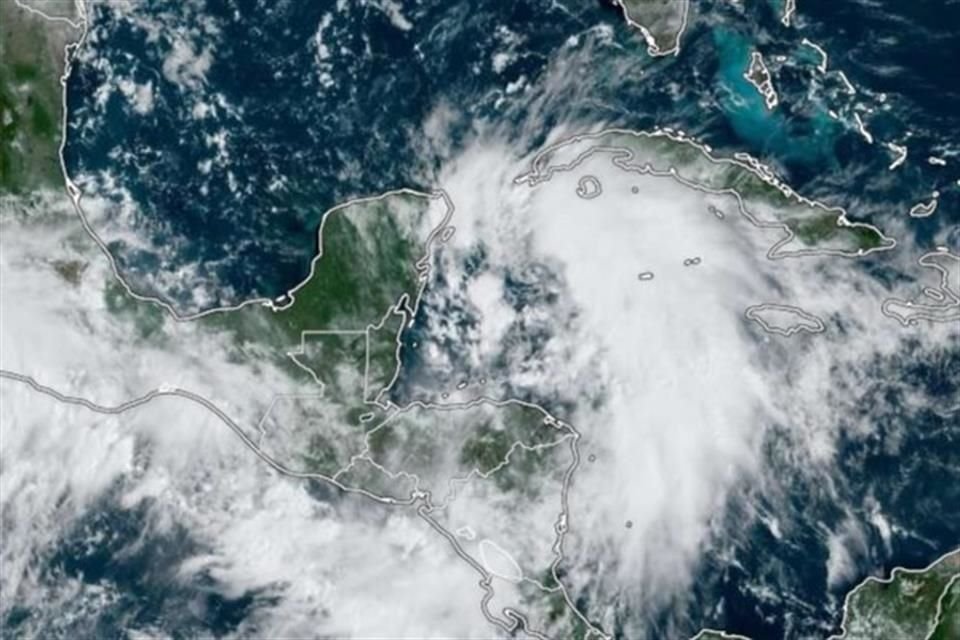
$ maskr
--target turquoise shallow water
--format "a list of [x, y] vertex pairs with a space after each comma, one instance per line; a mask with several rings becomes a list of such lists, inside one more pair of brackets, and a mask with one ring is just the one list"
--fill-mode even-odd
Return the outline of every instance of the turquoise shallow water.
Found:
[[[723, 153], [746, 150], [779, 169], [801, 192], [849, 207], [852, 216], [878, 223], [903, 218], [911, 205], [938, 188], [943, 194], [937, 215], [907, 227], [924, 245], [960, 219], [955, 183], [960, 176], [955, 159], [946, 168], [928, 164], [925, 157], [960, 152], [960, 96], [952, 67], [960, 58], [959, 3], [801, 0], [795, 30], [780, 24], [781, 1], [698, 2], [678, 56], [651, 61], [642, 40], [607, 2], [556, 3], [527, 0], [511, 3], [400, 2], [411, 28], [399, 28], [380, 10], [356, 3], [338, 12], [334, 2], [292, 3], [205, 0], [168, 7], [146, 2], [137, 9], [170, 28], [159, 37], [111, 14], [107, 3], [90, 3], [93, 41], [68, 78], [69, 132], [65, 160], [69, 171], [91, 194], [118, 197], [103, 186], [107, 177], [128, 192], [136, 207], [135, 232], [156, 242], [156, 252], [113, 245], [122, 270], [136, 285], [187, 306], [192, 288], [207, 286], [214, 304], [284, 292], [302, 277], [315, 251], [315, 232], [323, 211], [347, 198], [404, 186], [430, 188], [444, 163], [483, 129], [512, 145], [518, 157], [532, 151], [557, 125], [587, 129], [602, 124], [638, 128], [669, 125], [690, 131]], [[960, 539], [959, 482], [940, 482], [943, 470], [960, 468], [956, 425], [928, 407], [957, 395], [960, 355], [929, 363], [907, 353], [869, 363], [875, 384], [864, 396], [865, 411], [877, 399], [912, 391], [929, 402], [879, 416], [891, 428], [868, 440], [844, 441], [836, 481], [861, 518], [868, 496], [882, 501], [907, 533], [895, 539], [889, 552], [875, 535], [859, 560], [863, 575], [899, 564], [923, 565]], [[837, 599], [825, 589], [825, 544], [817, 523], [836, 524], [847, 515], [804, 480], [784, 472], [780, 503], [763, 494], [740, 495], [743, 504], [761, 504], [797, 525], [788, 544], [777, 543], [761, 525], [742, 526], [734, 509], [726, 529], [737, 567], [719, 557], [706, 558], [689, 599], [663, 614], [663, 620], [699, 621], [757, 638], [821, 636], [837, 622]], [[254, 593], [225, 599], [210, 584], [174, 585], [164, 574], [141, 577], [145, 559], [166, 555], [121, 555], [112, 547], [77, 553], [87, 539], [131, 540], [130, 523], [105, 504], [102, 517], [84, 521], [62, 541], [46, 569], [48, 576], [110, 581], [130, 596], [89, 624], [109, 635], [126, 619], [161, 621], [192, 600], [209, 601], [204, 613], [168, 630], [186, 634], [231, 629], [261, 603]], [[179, 27], [200, 24], [214, 25], [196, 44], [213, 47], [202, 82], [175, 83], [162, 70]], [[743, 75], [755, 49], [768, 59], [782, 103], [773, 112]], [[153, 111], [139, 114], [119, 92], [101, 92], [119, 77], [154, 83]], [[849, 123], [852, 112], [862, 113], [876, 139], [909, 143], [911, 160], [895, 171], [888, 170], [892, 155], [878, 143], [870, 144]], [[806, 36], [829, 51], [832, 70], [843, 69], [859, 90], [851, 97], [835, 74], [818, 72], [819, 55], [800, 42]], [[424, 124], [439, 105], [450, 112], [443, 146], [424, 144]], [[198, 280], [164, 290], [152, 275], [200, 263]], [[507, 282], [512, 304], [531, 304], [531, 291]], [[150, 544], [191, 553], [190, 541], [175, 537]], [[425, 305], [406, 342], [417, 341], [426, 314], [443, 312]], [[550, 70], [558, 60], [577, 82], [559, 82]], [[887, 452], [899, 429], [907, 433], [896, 459]], [[422, 367], [413, 349], [404, 350], [406, 372]], [[779, 590], [783, 597], [763, 600], [757, 587]], [[329, 59], [321, 55], [317, 28], [327, 22], [322, 39]], [[507, 93], [506, 86], [522, 81], [529, 89]], [[210, 140], [222, 135], [224, 157]]]
[[744, 75], [750, 64], [751, 54], [755, 49], [748, 37], [732, 29], [716, 28], [712, 33], [717, 53], [717, 65], [716, 81], [719, 106], [737, 137], [752, 148], [779, 159], [783, 163], [834, 168], [838, 162], [834, 149], [842, 132], [841, 126], [830, 117], [823, 105], [815, 105], [811, 112], [802, 116], [803, 131], [795, 131], [789, 116], [781, 109], [768, 109], [763, 97]]
[[[249, 296], [279, 294], [304, 275], [314, 250], [314, 232], [323, 211], [346, 199], [403, 186], [429, 188], [440, 164], [482, 130], [508, 141], [520, 156], [535, 149], [554, 127], [591, 129], [599, 123], [637, 128], [668, 126], [684, 128], [723, 152], [749, 151], [776, 167], [800, 190], [840, 204], [857, 203], [857, 214], [867, 220], [906, 209], [938, 187], [950, 198], [953, 168], [935, 169], [922, 162], [929, 150], [917, 147], [908, 166], [878, 181], [891, 157], [883, 147], [867, 144], [851, 125], [852, 110], [861, 97], [847, 97], [835, 74], [819, 74], [813, 50], [800, 44], [802, 37], [821, 37], [830, 50], [830, 29], [803, 17], [804, 29], [787, 29], [768, 2], [745, 3], [745, 8], [707, 0], [697, 2], [678, 57], [650, 60], [639, 36], [612, 7], [579, 2], [575, 8], [530, 0], [504, 7], [474, 8], [448, 3], [398, 4], [411, 28], [397, 28], [384, 13], [367, 6], [336, 11], [333, 3], [279, 5], [203, 0], [173, 12], [149, 3], [140, 6], [141, 21], [122, 20], [104, 3], [90, 4], [91, 38], [68, 79], [69, 135], [65, 155], [68, 171], [87, 192], [122, 203], [123, 193], [107, 193], [106, 184], [119, 186], [136, 202], [136, 225], [164, 251], [154, 254], [122, 245], [114, 247], [122, 269], [144, 289], [154, 288], [155, 272], [176, 273], [184, 264], [198, 264], [213, 305]], [[913, 140], [932, 144], [932, 120], [956, 118], [948, 108], [932, 112], [903, 89], [867, 120], [878, 136], [897, 139], [906, 127], [916, 128]], [[191, 45], [211, 50], [202, 81], [173, 82], [164, 67], [183, 24], [205, 24], [215, 35]], [[763, 52], [773, 72], [782, 104], [771, 113], [744, 77], [752, 50]], [[154, 88], [150, 112], [138, 112], [119, 91], [97, 91], [123, 78]], [[424, 127], [438, 108], [445, 112], [444, 145], [423, 144]], [[189, 282], [157, 292], [184, 306], [191, 298]], [[168, 25], [159, 39], [139, 25], [149, 20]], [[854, 81], [860, 64], [869, 89], [871, 66], [850, 59]]]

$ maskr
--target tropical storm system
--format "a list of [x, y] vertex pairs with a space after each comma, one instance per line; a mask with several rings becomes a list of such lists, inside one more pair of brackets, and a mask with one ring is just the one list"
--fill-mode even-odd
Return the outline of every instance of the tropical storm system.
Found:
[[710, 639], [950, 640], [960, 638], [960, 83], [960, 4], [951, 0], [517, 0], [513, 2], [404, 0], [0, 0], [0, 636], [5, 638]]

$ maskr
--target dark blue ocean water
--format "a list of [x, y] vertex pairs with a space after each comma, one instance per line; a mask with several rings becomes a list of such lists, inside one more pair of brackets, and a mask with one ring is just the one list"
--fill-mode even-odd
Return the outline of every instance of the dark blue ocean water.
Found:
[[[153, 270], [175, 272], [183, 263], [202, 263], [201, 275], [238, 297], [281, 293], [302, 276], [315, 249], [314, 233], [323, 211], [344, 199], [402, 186], [431, 186], [437, 166], [482, 127], [511, 141], [519, 154], [535, 147], [557, 122], [587, 128], [602, 123], [640, 128], [667, 125], [684, 128], [722, 150], [748, 150], [778, 167], [798, 189], [850, 207], [854, 216], [872, 220], [904, 214], [912, 204], [960, 178], [957, 162], [943, 169], [925, 164], [940, 145], [957, 149], [958, 96], [948, 68], [960, 49], [954, 29], [957, 3], [846, 3], [804, 2], [797, 19], [803, 29], [784, 28], [769, 2], [697, 2], [678, 58], [650, 60], [641, 39], [607, 3], [527, 0], [510, 4], [404, 3], [401, 10], [413, 27], [398, 30], [382, 10], [356, 4], [337, 12], [333, 2], [287, 3], [205, 0], [197, 11], [148, 2], [136, 12], [164, 26], [158, 33], [116, 16], [102, 3], [91, 4], [91, 38], [68, 80], [69, 135], [65, 158], [72, 177], [108, 175], [134, 198], [138, 227], [166, 251], [154, 256], [116, 246], [122, 266], [141, 287], [150, 288]], [[856, 101], [871, 103], [867, 95], [850, 98], [840, 89], [836, 74], [819, 75], [810, 49], [798, 44], [806, 36], [832, 54], [831, 69], [843, 69], [856, 85], [887, 94], [889, 109], [865, 120], [878, 139], [909, 139], [910, 161], [896, 172], [885, 171], [891, 154], [828, 115], [829, 109], [848, 117]], [[203, 80], [187, 90], [168, 81], [162, 69], [176, 41], [186, 39], [213, 52]], [[770, 113], [742, 75], [754, 47], [769, 59], [782, 54], [788, 61], [774, 66], [782, 107]], [[153, 83], [154, 109], [139, 115], [116, 90], [105, 100], [96, 91], [119, 77]], [[440, 107], [449, 112], [442, 148], [424, 140], [424, 122]], [[197, 168], [217, 155], [208, 137], [225, 133], [227, 158], [205, 173]], [[939, 225], [956, 211], [955, 185], [945, 190], [942, 214], [925, 225]], [[506, 96], [505, 86], [523, 77], [530, 89]], [[498, 50], [512, 53], [499, 72], [491, 61]], [[321, 39], [329, 57], [318, 61], [317, 32], [326, 19]], [[193, 34], [185, 26], [201, 23], [217, 35]], [[565, 60], [568, 85], [550, 67]], [[185, 300], [183, 289], [156, 292]], [[197, 104], [209, 107], [208, 116], [196, 117]], [[90, 192], [106, 193], [94, 184], [81, 184]]]
[[[766, 463], [783, 472], [761, 491], [749, 487], [733, 498], [724, 513], [724, 543], [705, 560], [691, 601], [693, 619], [702, 620], [706, 603], [723, 602], [723, 614], [707, 614], [709, 625], [753, 638], [823, 638], [839, 631], [841, 599], [867, 574], [887, 574], [895, 566], [922, 568], [956, 546], [960, 537], [960, 483], [955, 482], [960, 465], [960, 429], [956, 416], [945, 413], [960, 393], [960, 350], [918, 360], [909, 350], [894, 357], [877, 357], [864, 365], [872, 382], [864, 388], [839, 388], [827, 394], [841, 394], [854, 399], [862, 409], [848, 418], [868, 417], [875, 428], [866, 436], [844, 423], [834, 468], [826, 473], [797, 470], [790, 453], [788, 426], [766, 439]], [[825, 531], [841, 531], [849, 522], [861, 523], [862, 541], [847, 541], [859, 572], [827, 590], [827, 561], [829, 553]], [[895, 533], [885, 541], [878, 527], [868, 525], [881, 504], [884, 518], [895, 526]], [[775, 539], [767, 525], [755, 517], [758, 509], [775, 517], [781, 526], [781, 539]], [[756, 587], [767, 587], [769, 592], [761, 597]], [[923, 398], [912, 404], [907, 397]]]
[[[649, 59], [643, 40], [608, 2], [536, 0], [510, 2], [400, 2], [409, 30], [396, 27], [385, 12], [360, 3], [298, 2], [204, 0], [190, 4], [143, 3], [131, 20], [116, 17], [106, 3], [90, 3], [91, 39], [68, 78], [69, 134], [65, 155], [68, 172], [90, 193], [115, 198], [104, 178], [130, 193], [135, 219], [122, 218], [119, 204], [110, 215], [154, 240], [161, 252], [145, 252], [114, 245], [121, 268], [137, 287], [186, 304], [190, 286], [207, 286], [218, 303], [284, 292], [306, 274], [322, 212], [347, 198], [405, 186], [434, 187], [440, 165], [479, 135], [497, 136], [526, 155], [559, 123], [575, 128], [673, 126], [689, 131], [722, 152], [747, 150], [774, 166], [801, 192], [848, 208], [852, 217], [883, 226], [938, 189], [942, 196], [936, 215], [910, 224], [922, 247], [939, 231], [960, 224], [960, 88], [955, 67], [960, 57], [960, 2], [950, 0], [799, 1], [794, 28], [786, 28], [769, 0], [695, 2], [679, 57]], [[887, 516], [912, 533], [895, 536], [889, 547], [872, 533], [858, 561], [864, 574], [900, 564], [922, 566], [960, 541], [960, 482], [948, 480], [960, 466], [957, 420], [932, 410], [960, 393], [960, 356], [955, 353], [930, 363], [905, 355], [872, 363], [874, 387], [852, 390], [866, 407], [893, 406], [882, 418], [890, 429], [844, 441], [835, 483], [856, 517], [866, 521], [871, 500], [884, 504]], [[822, 526], [836, 527], [849, 517], [822, 488], [804, 476], [785, 474], [774, 499], [745, 490], [731, 501], [728, 546], [740, 566], [708, 556], [693, 594], [662, 620], [663, 629], [687, 615], [691, 632], [701, 623], [758, 638], [823, 636], [838, 623], [838, 594], [825, 591], [826, 550]], [[185, 86], [170, 82], [164, 68], [176, 41], [185, 39], [211, 51], [209, 69]], [[138, 597], [137, 587], [108, 556], [73, 560], [66, 550], [58, 570], [104, 576]], [[782, 103], [772, 112], [742, 75], [755, 48], [765, 55]], [[119, 75], [154, 86], [153, 110], [140, 115], [119, 92], [102, 93]], [[774, 540], [763, 525], [734, 527], [738, 515], [763, 502], [785, 524], [787, 542]], [[204, 281], [161, 290], [151, 274], [198, 262]], [[224, 619], [191, 621], [228, 631], [252, 604], [243, 600], [212, 604]], [[895, 397], [906, 386], [928, 401], [927, 408], [905, 408]], [[907, 145], [908, 161], [891, 172], [892, 155], [882, 142]], [[444, 113], [441, 141], [424, 139], [425, 121]], [[807, 37], [829, 53], [828, 73], [817, 71], [819, 57], [802, 39]], [[870, 145], [851, 123], [858, 112], [877, 141]], [[775, 586], [779, 597], [761, 601], [751, 585]], [[771, 439], [767, 456], [776, 464], [783, 444]], [[857, 89], [850, 96], [837, 72], [842, 70]], [[528, 89], [508, 94], [505, 87], [522, 79]], [[501, 68], [492, 64], [496, 52], [510, 53]], [[930, 165], [927, 156], [945, 157], [947, 167]], [[218, 160], [216, 137], [227, 141]]]
[[162, 629], [165, 636], [177, 638], [218, 637], [235, 631], [257, 606], [270, 606], [276, 598], [252, 592], [227, 597], [221, 584], [205, 572], [187, 578], [177, 575], [181, 562], [212, 550], [197, 541], [182, 523], [157, 523], [152, 499], [143, 500], [133, 507], [120, 505], [124, 486], [119, 482], [90, 505], [85, 515], [68, 528], [57, 545], [35, 561], [40, 567], [39, 584], [56, 592], [73, 581], [75, 591], [61, 604], [55, 616], [26, 607], [14, 606], [0, 624], [11, 637], [80, 638], [125, 638], [130, 629]]

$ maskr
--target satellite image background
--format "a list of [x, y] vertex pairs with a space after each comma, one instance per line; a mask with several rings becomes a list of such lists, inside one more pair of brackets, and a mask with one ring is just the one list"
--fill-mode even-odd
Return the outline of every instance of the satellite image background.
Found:
[[886, 1], [522, 0], [517, 2], [148, 0], [134, 1], [0, 0], [0, 632], [4, 637], [471, 638], [931, 638], [960, 638], [960, 83], [960, 2]]

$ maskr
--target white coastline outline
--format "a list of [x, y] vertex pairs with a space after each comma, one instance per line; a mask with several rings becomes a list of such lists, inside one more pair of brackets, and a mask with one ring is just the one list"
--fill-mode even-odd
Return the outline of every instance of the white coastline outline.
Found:
[[801, 41], [801, 45], [809, 47], [813, 49], [821, 56], [821, 60], [817, 67], [818, 71], [821, 73], [826, 73], [827, 71], [829, 57], [824, 48], [805, 37]]
[[[749, 64], [743, 75], [744, 79], [748, 81], [763, 98], [766, 107], [768, 111], [775, 109], [779, 103], [779, 96], [773, 84], [773, 78], [766, 64], [762, 54], [758, 50], [752, 51]], [[763, 81], [758, 81], [753, 78], [754, 73], [758, 73], [763, 77]]]
[[576, 195], [581, 198], [586, 200], [590, 200], [602, 195], [603, 191], [602, 183], [596, 176], [590, 175], [584, 175], [578, 179], [578, 185], [576, 191]]
[[[954, 291], [950, 285], [950, 272], [935, 260], [943, 257], [956, 261], [958, 270], [960, 270], [960, 255], [954, 254], [946, 250], [936, 250], [921, 255], [917, 260], [917, 264], [924, 268], [936, 270], [940, 275], [940, 285], [939, 290], [929, 289], [940, 294], [942, 302], [938, 305], [919, 304], [913, 301], [892, 297], [886, 298], [881, 304], [880, 310], [884, 316], [897, 320], [904, 327], [916, 326], [919, 320], [925, 320], [931, 322], [960, 322], [960, 290]], [[892, 305], [898, 305], [918, 312], [910, 315], [899, 314], [891, 310]], [[931, 295], [926, 288], [922, 291], [929, 297], [936, 299], [936, 295]], [[952, 313], [948, 311], [951, 307], [955, 309]], [[942, 315], [946, 308], [946, 316]]]
[[935, 192], [928, 203], [919, 202], [912, 206], [909, 212], [909, 216], [915, 218], [923, 218], [931, 216], [937, 209], [939, 201], [939, 194]]
[[[23, 0], [13, 0], [14, 4], [21, 9], [27, 12], [35, 15], [48, 22], [58, 22], [66, 24], [75, 29], [80, 29], [83, 22], [82, 18], [78, 23], [69, 18], [62, 16], [52, 16], [35, 7], [30, 3]], [[74, 0], [73, 5], [75, 12], [79, 13], [79, 9], [78, 4], [83, 0]]]
[[690, 640], [703, 640], [706, 635], [708, 634], [719, 637], [723, 640], [751, 640], [750, 638], [741, 635], [728, 633], [726, 631], [709, 628], [703, 628]]
[[[870, 583], [876, 583], [882, 585], [892, 584], [899, 574], [916, 575], [925, 573], [932, 570], [936, 565], [955, 555], [960, 555], [960, 548], [943, 554], [935, 560], [924, 567], [915, 569], [898, 566], [892, 568], [888, 577], [884, 578], [869, 576], [862, 581], [846, 594], [842, 608], [841, 629], [840, 633], [829, 636], [827, 640], [845, 640], [849, 631], [846, 627], [847, 617], [851, 598]], [[930, 621], [933, 626], [931, 633], [936, 630], [937, 621], [941, 612], [940, 607], [944, 596], [954, 582], [960, 575], [958, 571], [948, 582], [938, 601], [938, 605], [934, 620]]]
[[934, 617], [933, 625], [930, 632], [923, 640], [930, 640], [937, 631], [942, 620], [943, 620], [944, 608], [943, 610], [944, 603], [949, 593], [956, 584], [960, 584], [960, 573], [956, 573], [949, 581], [938, 599]]
[[[797, 333], [806, 332], [814, 334], [824, 332], [826, 328], [821, 318], [804, 310], [798, 306], [772, 303], [763, 303], [747, 307], [743, 313], [746, 318], [760, 325], [762, 329], [768, 333], [780, 335], [786, 337], [790, 337]], [[799, 322], [785, 329], [770, 325], [760, 314], [769, 309], [794, 314], [801, 319], [811, 323], [815, 326], [811, 328]]]
[[688, 25], [690, 5], [690, 0], [675, 0], [682, 2], [681, 24], [673, 37], [673, 45], [666, 49], [661, 49], [660, 45], [656, 40], [649, 28], [642, 23], [640, 18], [635, 18], [630, 15], [630, 11], [626, 4], [625, 0], [614, 0], [614, 4], [620, 8], [625, 21], [632, 27], [640, 31], [647, 45], [647, 53], [652, 57], [662, 57], [670, 55], [678, 56], [681, 50], [681, 39]]
[[[182, 322], [201, 317], [210, 313], [230, 311], [252, 304], [267, 304], [273, 307], [273, 301], [265, 299], [251, 299], [232, 306], [216, 308], [181, 316], [172, 305], [158, 297], [141, 295], [132, 290], [120, 273], [112, 254], [88, 222], [79, 203], [80, 191], [67, 175], [63, 155], [66, 142], [67, 124], [66, 82], [70, 73], [71, 53], [80, 49], [87, 35], [86, 5], [84, 0], [75, 0], [79, 21], [75, 23], [66, 18], [52, 17], [14, 0], [18, 7], [52, 22], [64, 22], [73, 27], [83, 29], [79, 39], [66, 45], [64, 49], [64, 74], [60, 79], [62, 85], [61, 118], [62, 133], [58, 156], [67, 191], [85, 231], [97, 245], [110, 264], [114, 277], [131, 297], [140, 301], [155, 304], [165, 309], [175, 321]], [[51, 388], [41, 385], [31, 377], [0, 369], [0, 378], [14, 380], [28, 385], [37, 392], [46, 394], [61, 402], [83, 406], [90, 410], [102, 413], [120, 413], [137, 408], [159, 397], [176, 396], [202, 405], [228, 426], [262, 461], [282, 475], [322, 480], [339, 487], [338, 481], [321, 474], [304, 475], [289, 471], [261, 451], [235, 422], [206, 398], [182, 389], [165, 387], [151, 391], [144, 395], [111, 408], [93, 403], [81, 397], [64, 395]], [[493, 590], [489, 583], [489, 577], [459, 546], [454, 535], [435, 522], [424, 510], [425, 505], [419, 505], [416, 513], [448, 540], [458, 555], [486, 577], [480, 583], [488, 591], [481, 604], [481, 609], [487, 620], [508, 631], [515, 631], [522, 625], [525, 631], [537, 637], [543, 637], [526, 629], [525, 618], [514, 611], [514, 624], [505, 627], [487, 611], [486, 605], [493, 596]], [[326, 211], [324, 217], [332, 211], [360, 201], [376, 200], [398, 192], [429, 197], [442, 197], [449, 205], [448, 211], [452, 214], [453, 204], [442, 190], [427, 194], [408, 189], [401, 189], [372, 197], [348, 201]], [[558, 579], [559, 586], [569, 607], [588, 626], [587, 637], [596, 634], [602, 637], [608, 637], [594, 627], [579, 611], [570, 598], [569, 594]], [[685, 0], [685, 7], [683, 24], [676, 37], [675, 50], [651, 52], [651, 55], [679, 54], [681, 37], [685, 28], [689, 1]], [[566, 488], [573, 473], [580, 462], [579, 449], [574, 445], [575, 462], [567, 472], [562, 500], [563, 504], [563, 514], [567, 513]], [[311, 262], [311, 275], [289, 292], [292, 293], [312, 277], [316, 258]], [[827, 62], [826, 55], [822, 48], [805, 41], [823, 54], [823, 72]], [[566, 516], [557, 525], [558, 534], [566, 530]], [[828, 209], [825, 205], [816, 201], [810, 201], [791, 190], [795, 196]], [[716, 161], [710, 154], [707, 147], [699, 145], [709, 160]], [[563, 537], [559, 537], [556, 545], [562, 557]], [[892, 571], [920, 571], [895, 566]], [[736, 191], [732, 191], [737, 197], [743, 214], [742, 200]], [[571, 426], [575, 434], [574, 443], [579, 439], [580, 434]], [[694, 638], [713, 630], [703, 629]], [[847, 223], [872, 227], [879, 232], [874, 226], [863, 223]], [[724, 637], [737, 638], [724, 632], [720, 632]], [[846, 612], [846, 603], [852, 592], [845, 598], [844, 613]], [[957, 550], [943, 555], [936, 563]], [[895, 239], [893, 245], [879, 249], [892, 249], [896, 243]], [[372, 500], [379, 501], [376, 497], [369, 495]], [[845, 213], [840, 207], [842, 220]], [[386, 500], [385, 504], [398, 504]]]
[[792, 19], [796, 12], [796, 0], [785, 0], [785, 5], [781, 19], [781, 23], [786, 27], [792, 27]]
[[[330, 208], [324, 212], [318, 232], [319, 252], [312, 260], [309, 275], [280, 298], [291, 297], [286, 305], [278, 306], [273, 299], [254, 298], [232, 305], [217, 307], [181, 315], [174, 306], [159, 296], [141, 294], [135, 291], [123, 277], [110, 250], [90, 224], [80, 204], [82, 192], [70, 178], [66, 169], [64, 157], [68, 129], [67, 82], [72, 69], [73, 56], [81, 49], [88, 35], [86, 0], [75, 0], [81, 32], [78, 38], [64, 45], [64, 68], [61, 78], [61, 138], [58, 150], [58, 158], [67, 194], [86, 234], [92, 239], [107, 260], [114, 278], [131, 298], [141, 302], [159, 306], [176, 322], [187, 322], [217, 313], [224, 313], [255, 305], [265, 305], [274, 310], [284, 309], [294, 302], [293, 294], [311, 279], [322, 249], [322, 229], [328, 214], [355, 204], [377, 201], [399, 194], [443, 200], [447, 210], [445, 218], [428, 237], [426, 244], [431, 247], [438, 234], [444, 242], [453, 234], [453, 227], [445, 227], [456, 208], [444, 189], [427, 193], [407, 188], [396, 189], [373, 196], [352, 199]], [[0, 377], [16, 380], [27, 384], [36, 391], [44, 393], [61, 401], [69, 401], [103, 413], [120, 413], [146, 403], [157, 397], [170, 395], [187, 399], [206, 407], [234, 432], [259, 458], [280, 474], [295, 478], [324, 481], [345, 492], [355, 492], [380, 503], [395, 506], [417, 506], [421, 495], [408, 504], [392, 498], [381, 498], [368, 491], [353, 489], [343, 485], [333, 477], [324, 474], [298, 472], [288, 469], [259, 448], [240, 426], [208, 399], [186, 390], [164, 386], [114, 408], [99, 405], [83, 398], [67, 396], [37, 382], [32, 377], [0, 369]], [[521, 628], [527, 633], [546, 640], [545, 636], [530, 630], [526, 618], [517, 612], [512, 613], [513, 624], [506, 623], [489, 612], [487, 604], [494, 594], [489, 575], [462, 550], [454, 535], [447, 531], [424, 511], [422, 502], [416, 513], [449, 541], [456, 552], [484, 576], [486, 594], [481, 601], [481, 612], [489, 622], [509, 632], [514, 632]], [[557, 578], [556, 570], [563, 558], [563, 538], [554, 543], [561, 555], [551, 568], [567, 607], [587, 627], [587, 636], [610, 638], [579, 611], [563, 583]], [[565, 474], [561, 496], [561, 521], [567, 523], [569, 511], [567, 493], [574, 472], [580, 461], [578, 445], [580, 433], [569, 424], [576, 437], [571, 440], [574, 453], [574, 462]], [[388, 391], [396, 381], [400, 368], [399, 353], [402, 346], [398, 332], [396, 352], [397, 367], [393, 379], [383, 390]], [[428, 268], [432, 255], [429, 250], [417, 264]], [[408, 307], [406, 293], [396, 305]], [[391, 405], [381, 403], [377, 398], [372, 403], [388, 410]], [[426, 284], [425, 277], [418, 291], [417, 304]], [[565, 532], [565, 527], [556, 526], [557, 532]], [[545, 408], [537, 407], [547, 415], [551, 415]]]
[[[891, 250], [897, 246], [896, 239], [886, 235], [877, 227], [869, 223], [848, 221], [844, 207], [827, 205], [800, 195], [781, 179], [770, 168], [746, 153], [737, 153], [733, 158], [715, 157], [706, 146], [682, 131], [660, 128], [645, 131], [619, 128], [611, 128], [592, 133], [576, 134], [560, 140], [537, 153], [531, 163], [531, 170], [515, 178], [515, 184], [525, 183], [532, 187], [549, 180], [557, 173], [571, 171], [596, 153], [609, 153], [611, 163], [623, 171], [670, 178], [690, 188], [713, 195], [729, 195], [736, 199], [740, 213], [757, 228], [780, 228], [786, 235], [768, 250], [767, 258], [773, 260], [794, 257], [823, 255], [850, 258], [860, 258], [875, 252]], [[780, 191], [785, 197], [826, 213], [837, 213], [837, 225], [843, 227], [858, 227], [873, 230], [886, 244], [854, 251], [831, 249], [804, 249], [785, 251], [780, 250], [795, 239], [796, 235], [787, 223], [778, 221], [767, 222], [758, 220], [747, 208], [743, 198], [736, 189], [728, 188], [716, 189], [680, 176], [673, 164], [666, 170], [655, 169], [648, 163], [642, 166], [629, 165], [635, 153], [625, 146], [596, 144], [588, 147], [567, 164], [552, 165], [545, 161], [556, 151], [565, 146], [616, 135], [650, 139], [664, 136], [673, 141], [693, 146], [710, 162], [717, 165], [732, 164], [753, 174], [764, 182]]]

